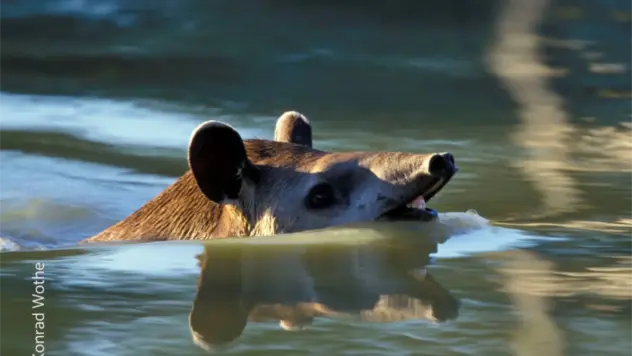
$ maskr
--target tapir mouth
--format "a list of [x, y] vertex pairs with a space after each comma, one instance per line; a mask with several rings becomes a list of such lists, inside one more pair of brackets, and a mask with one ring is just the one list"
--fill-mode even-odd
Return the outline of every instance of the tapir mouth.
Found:
[[382, 218], [386, 218], [390, 220], [413, 220], [430, 221], [434, 219], [438, 216], [438, 212], [435, 210], [426, 206], [427, 202], [433, 197], [447, 184], [451, 177], [451, 176], [433, 178], [422, 191], [417, 193], [408, 199], [401, 204], [389, 209], [381, 215], [378, 219]]

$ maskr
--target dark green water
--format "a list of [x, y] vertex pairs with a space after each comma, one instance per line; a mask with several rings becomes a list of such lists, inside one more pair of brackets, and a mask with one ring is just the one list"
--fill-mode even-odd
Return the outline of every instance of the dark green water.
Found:
[[[161, 191], [186, 169], [186, 147], [192, 128], [210, 118], [227, 121], [245, 137], [272, 138], [275, 118], [285, 110], [300, 110], [312, 120], [316, 147], [329, 150], [452, 151], [461, 171], [431, 204], [444, 214], [444, 226], [434, 225], [415, 232], [422, 243], [413, 262], [426, 267], [433, 280], [416, 298], [424, 307], [401, 306], [400, 320], [386, 322], [386, 314], [350, 312], [343, 317], [320, 317], [302, 332], [283, 331], [276, 320], [251, 322], [227, 355], [629, 355], [632, 351], [631, 303], [632, 299], [632, 144], [630, 116], [630, 3], [625, 1], [513, 1], [381, 2], [264, 1], [253, 3], [218, 1], [82, 1], [25, 0], [2, 2], [0, 104], [0, 232], [4, 248], [0, 258], [1, 355], [32, 354], [38, 345], [51, 355], [198, 355], [204, 351], [192, 342], [188, 316], [197, 298], [199, 270], [197, 256], [204, 251], [245, 252], [251, 257], [231, 262], [263, 266], [246, 276], [259, 294], [281, 301], [327, 281], [329, 305], [365, 305], [375, 288], [386, 288], [386, 295], [401, 290], [404, 276], [390, 260], [354, 266], [346, 256], [373, 246], [379, 257], [399, 251], [394, 241], [408, 233], [395, 226], [366, 226], [273, 238], [226, 246], [216, 242], [128, 244], [105, 247], [79, 247], [75, 244], [123, 218]], [[293, 256], [304, 249], [315, 250], [310, 285]], [[44, 337], [35, 339], [34, 292], [42, 292]], [[221, 311], [205, 325], [228, 325], [235, 316]], [[40, 267], [45, 280], [41, 289], [32, 278]], [[443, 312], [454, 320], [433, 322]], [[474, 208], [483, 219], [463, 212]], [[438, 245], [432, 236], [448, 240]]]

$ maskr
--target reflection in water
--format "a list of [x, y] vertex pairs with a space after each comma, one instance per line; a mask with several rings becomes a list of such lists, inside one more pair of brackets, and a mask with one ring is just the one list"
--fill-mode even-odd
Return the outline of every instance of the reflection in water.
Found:
[[535, 254], [517, 250], [506, 253], [507, 265], [501, 272], [511, 277], [513, 282], [507, 283], [503, 289], [511, 294], [516, 292], [533, 297], [576, 297], [586, 294], [603, 297], [603, 300], [609, 301], [610, 305], [600, 304], [596, 299], [586, 303], [585, 307], [604, 310], [608, 309], [614, 312], [624, 312], [632, 306], [629, 302], [632, 298], [632, 256], [608, 256], [614, 261], [613, 266], [589, 267], [583, 271], [575, 272], [556, 270], [549, 261], [539, 260]]
[[[513, 334], [513, 348], [516, 355], [529, 355], [558, 356], [566, 354], [573, 354], [573, 346], [566, 342], [568, 329], [559, 327], [559, 314], [561, 314], [559, 302], [563, 297], [567, 302], [574, 299], [581, 309], [602, 313], [602, 320], [612, 320], [613, 316], [622, 316], [629, 320], [632, 296], [632, 258], [628, 256], [611, 257], [616, 261], [613, 267], [590, 267], [581, 272], [564, 272], [559, 270], [555, 264], [539, 257], [536, 253], [523, 250], [505, 251], [500, 258], [498, 272], [504, 276], [501, 290], [510, 297], [521, 318], [518, 329]], [[604, 355], [609, 350], [603, 349]], [[604, 319], [605, 314], [610, 317]]]
[[551, 229], [555, 228], [562, 229], [566, 229], [570, 231], [587, 232], [585, 231], [599, 232], [612, 235], [618, 235], [628, 238], [632, 233], [632, 219], [621, 218], [613, 221], [588, 221], [572, 220], [565, 223], [521, 223], [517, 224], [507, 223], [503, 223], [498, 225], [511, 226], [519, 226], [522, 228], [547, 228]]
[[593, 172], [630, 172], [632, 169], [632, 122], [620, 122], [618, 127], [600, 127], [584, 129], [574, 142], [573, 150], [583, 156], [581, 162], [577, 162], [574, 168], [576, 171]]
[[525, 251], [512, 251], [500, 271], [505, 276], [504, 287], [509, 296], [513, 299], [515, 306], [520, 312], [522, 320], [521, 326], [514, 334], [513, 347], [516, 355], [530, 355], [553, 356], [563, 355], [563, 334], [549, 314], [550, 307], [548, 300], [539, 295], [525, 293], [525, 284], [524, 271], [541, 275], [546, 275], [552, 273], [552, 263], [538, 259], [536, 255]]
[[442, 322], [457, 317], [460, 303], [452, 294], [438, 283], [424, 268], [430, 261], [429, 255], [437, 251], [437, 240], [415, 234], [399, 235], [395, 238], [384, 238], [362, 245], [334, 244], [271, 246], [241, 244], [227, 245], [209, 244], [198, 257], [201, 269], [197, 291], [190, 315], [190, 327], [194, 342], [208, 350], [229, 343], [241, 335], [248, 322], [279, 320], [285, 330], [297, 330], [311, 324], [315, 317], [350, 318], [365, 322], [388, 322], [415, 319], [423, 319]]
[[509, 0], [499, 17], [496, 31], [498, 38], [489, 55], [489, 65], [519, 106], [521, 122], [513, 138], [518, 146], [524, 148], [528, 157], [520, 161], [519, 167], [533, 183], [535, 188], [541, 193], [544, 200], [544, 214], [555, 215], [575, 210], [581, 201], [577, 184], [571, 176], [565, 173], [566, 163], [570, 161], [567, 141], [574, 128], [569, 124], [562, 97], [548, 88], [547, 78], [555, 74], [538, 59], [538, 41], [536, 30], [549, 4], [549, 0]]

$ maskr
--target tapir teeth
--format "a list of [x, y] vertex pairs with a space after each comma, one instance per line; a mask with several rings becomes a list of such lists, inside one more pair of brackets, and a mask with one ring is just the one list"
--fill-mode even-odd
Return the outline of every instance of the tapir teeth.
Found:
[[423, 196], [419, 196], [412, 201], [410, 203], [406, 204], [406, 207], [415, 209], [424, 210], [425, 208], [425, 200]]

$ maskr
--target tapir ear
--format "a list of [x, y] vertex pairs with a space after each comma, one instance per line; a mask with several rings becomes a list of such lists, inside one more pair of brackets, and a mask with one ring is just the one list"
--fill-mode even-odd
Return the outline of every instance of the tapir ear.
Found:
[[193, 132], [190, 140], [188, 152], [188, 162], [200, 190], [213, 202], [220, 203], [226, 200], [237, 199], [245, 179], [252, 178], [255, 169], [248, 159], [243, 141], [237, 131], [229, 125], [218, 121], [207, 121], [196, 128]]
[[275, 129], [275, 141], [284, 142], [288, 142], [307, 146], [311, 148], [312, 146], [312, 130], [310, 122], [305, 116], [298, 112], [294, 111], [288, 111], [281, 115], [277, 121]]

